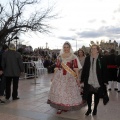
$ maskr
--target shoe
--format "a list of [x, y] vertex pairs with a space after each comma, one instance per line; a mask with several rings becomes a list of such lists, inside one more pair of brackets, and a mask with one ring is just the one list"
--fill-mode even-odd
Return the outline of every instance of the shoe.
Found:
[[117, 89], [119, 88], [114, 88], [115, 91], [119, 90]]
[[17, 98], [13, 98], [13, 100], [17, 100], [21, 98], [18, 97]]
[[89, 110], [84, 114], [87, 116], [90, 114], [91, 114], [91, 110]]
[[120, 93], [120, 90], [116, 91], [119, 93]]
[[111, 91], [111, 88], [107, 89], [110, 91]]
[[61, 114], [62, 112], [62, 110], [58, 110], [57, 113], [57, 114]]
[[0, 104], [5, 104], [5, 101], [4, 101], [0, 99]]
[[92, 114], [93, 116], [97, 114], [97, 110], [95, 109], [94, 109]]

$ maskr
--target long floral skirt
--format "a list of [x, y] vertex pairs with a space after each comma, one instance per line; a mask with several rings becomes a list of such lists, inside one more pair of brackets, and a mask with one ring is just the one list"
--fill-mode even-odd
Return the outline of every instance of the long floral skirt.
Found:
[[80, 94], [80, 90], [75, 79], [72, 75], [68, 73], [65, 75], [64, 76], [62, 70], [58, 70], [55, 75], [54, 78], [54, 80], [52, 82], [49, 94], [47, 103], [51, 106], [57, 109], [66, 110], [79, 110], [81, 107], [81, 103], [80, 105], [81, 99], [82, 99]]

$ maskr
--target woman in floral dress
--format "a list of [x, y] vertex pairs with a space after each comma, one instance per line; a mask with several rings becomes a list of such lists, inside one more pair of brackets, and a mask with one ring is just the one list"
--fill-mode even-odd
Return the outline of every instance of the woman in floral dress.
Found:
[[[81, 107], [81, 103], [80, 105], [81, 99], [79, 86], [80, 82], [78, 75], [79, 77], [79, 70], [82, 68], [80, 63], [77, 57], [73, 52], [71, 46], [69, 42], [65, 42], [59, 56], [58, 55], [55, 71], [52, 80], [51, 79], [52, 83], [50, 90], [47, 103], [51, 106], [57, 109], [57, 114], [61, 114], [64, 111], [75, 110], [79, 110]], [[61, 63], [63, 63], [69, 67], [69, 68], [75, 72], [76, 76], [75, 78], [74, 75], [62, 66]]]

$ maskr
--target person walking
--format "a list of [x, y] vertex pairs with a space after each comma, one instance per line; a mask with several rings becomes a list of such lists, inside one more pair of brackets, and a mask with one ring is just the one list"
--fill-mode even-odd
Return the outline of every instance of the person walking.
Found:
[[117, 57], [116, 61], [118, 69], [117, 74], [117, 85], [118, 93], [120, 93], [120, 53]]
[[52, 83], [49, 94], [47, 103], [54, 108], [58, 109], [57, 114], [61, 114], [64, 110], [64, 112], [72, 110], [79, 110], [81, 107], [81, 99], [80, 92], [79, 88], [80, 82], [78, 75], [79, 69], [81, 69], [82, 68], [80, 63], [76, 55], [73, 53], [71, 45], [69, 42], [65, 42], [63, 45], [63, 49], [60, 52], [59, 56], [57, 58], [56, 66], [54, 74], [51, 81], [52, 81]]
[[115, 50], [113, 49], [110, 50], [110, 55], [108, 55], [107, 64], [108, 71], [109, 77], [108, 75], [109, 79], [108, 77], [109, 82], [107, 83], [109, 83], [108, 86], [108, 90], [111, 91], [112, 90], [112, 86], [114, 90], [117, 91], [118, 90], [117, 87], [117, 65], [116, 61], [117, 59], [117, 55], [115, 54]]
[[[92, 45], [91, 48], [90, 53], [91, 51], [90, 56], [88, 56], [86, 57], [82, 72], [81, 78], [81, 82], [85, 83], [84, 84], [84, 96], [83, 96], [87, 101], [88, 109], [86, 113], [85, 114], [87, 117], [92, 111], [92, 115], [96, 115], [97, 113], [97, 108], [99, 103], [99, 99], [103, 96], [104, 93], [106, 93], [106, 86], [108, 83], [107, 76], [106, 72], [107, 74], [107, 65], [105, 59], [99, 54], [99, 50], [100, 50], [99, 46], [95, 45]], [[91, 108], [92, 103], [92, 95], [94, 95], [94, 105], [93, 112]]]
[[22, 59], [20, 53], [19, 54], [16, 50], [15, 52], [15, 46], [14, 44], [10, 44], [9, 46], [9, 50], [3, 53], [2, 60], [2, 66], [5, 78], [6, 78], [6, 99], [9, 100], [11, 96], [11, 83], [13, 82], [12, 98], [14, 100], [15, 100], [19, 99], [18, 94], [18, 88], [19, 78], [22, 72], [24, 72], [24, 69]]

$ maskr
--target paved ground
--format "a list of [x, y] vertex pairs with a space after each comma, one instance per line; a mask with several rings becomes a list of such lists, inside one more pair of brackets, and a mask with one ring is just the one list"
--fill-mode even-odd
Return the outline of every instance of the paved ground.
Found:
[[21, 80], [20, 79], [19, 88], [19, 92], [20, 100], [14, 101], [10, 100], [10, 102], [9, 102], [4, 105], [0, 105], [0, 120], [120, 120], [120, 94], [113, 90], [110, 93], [109, 91], [110, 100], [109, 104], [105, 106], [102, 103], [102, 99], [98, 107], [98, 112], [97, 116], [94, 117], [90, 115], [90, 116], [87, 117], [83, 114], [85, 114], [87, 108], [86, 106], [81, 108], [82, 109], [78, 111], [62, 113], [61, 115], [57, 115], [56, 112], [56, 110], [52, 108], [47, 104], [46, 103], [51, 82], [50, 81], [52, 74], [48, 74], [48, 75], [41, 76], [39, 79], [38, 77], [36, 81], [39, 84], [34, 84], [35, 82], [33, 79]]

